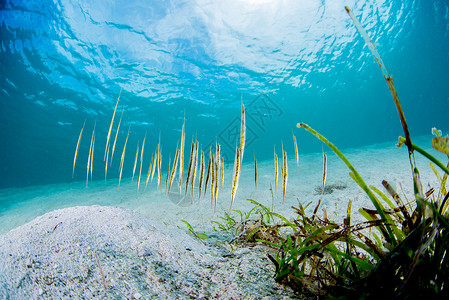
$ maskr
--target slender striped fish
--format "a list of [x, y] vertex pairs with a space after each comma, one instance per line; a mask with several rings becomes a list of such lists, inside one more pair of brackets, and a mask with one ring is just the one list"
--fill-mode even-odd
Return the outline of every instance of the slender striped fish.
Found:
[[157, 188], [158, 186], [160, 190], [162, 190], [161, 183], [161, 174], [162, 176], [161, 169], [162, 163], [161, 146], [160, 135], [159, 135], [158, 152], [158, 158], [157, 163], [158, 161], [157, 167], [158, 171], [157, 184]]
[[166, 186], [165, 188], [167, 192], [168, 189], [168, 182], [170, 174], [171, 158], [171, 153], [169, 156], [167, 171], [166, 180]]
[[133, 170], [132, 182], [134, 177], [137, 164], [138, 157], [139, 151], [139, 141], [137, 144], [137, 148], [135, 158]]
[[232, 210], [232, 206], [234, 201], [235, 196], [238, 185], [240, 173], [240, 152], [239, 148], [236, 147], [236, 151], [234, 163], [233, 174], [232, 179], [233, 177], [233, 181], [231, 193], [231, 202], [230, 211]]
[[114, 109], [113, 116], [112, 116], [109, 128], [107, 137], [105, 149], [104, 160], [106, 160], [106, 156], [108, 151], [109, 151], [109, 142], [111, 133], [114, 120], [117, 108], [121, 94], [122, 90], [122, 87], [121, 89], [118, 98], [116, 102], [116, 104]]
[[115, 150], [116, 144], [117, 139], [121, 124], [121, 123], [124, 109], [123, 107], [122, 111], [118, 126], [116, 132], [115, 138], [113, 144], [111, 156], [110, 165], [112, 165], [112, 162]]
[[182, 128], [182, 131], [180, 147], [179, 164], [179, 179], [178, 188], [179, 196], [178, 201], [180, 201], [181, 194], [182, 190], [182, 186], [184, 162], [184, 154], [185, 134], [185, 118], [184, 121]]
[[137, 198], [138, 196], [140, 186], [141, 174], [143, 161], [144, 145], [145, 147], [146, 133], [145, 135], [142, 144], [140, 158], [140, 164], [138, 177], [137, 182]]
[[214, 163], [215, 167], [215, 173], [214, 190], [214, 211], [216, 211], [217, 201], [218, 194], [219, 190], [219, 163], [221, 162], [217, 161]]
[[93, 128], [91, 140], [90, 145], [88, 158], [87, 165], [86, 185], [86, 189], [88, 187], [89, 175], [89, 174], [91, 170], [92, 158], [93, 158], [92, 155], [95, 132], [96, 122], [95, 123], [94, 128]]
[[323, 180], [322, 185], [323, 183], [322, 190], [322, 194], [324, 194], [326, 178], [327, 178], [327, 157], [324, 151], [324, 148], [323, 150]]
[[218, 142], [216, 142], [216, 150], [215, 159], [215, 163], [218, 164], [218, 167], [216, 171], [216, 177], [219, 178], [220, 178], [220, 175], [218, 175], [222, 172], [220, 172], [221, 168], [220, 169], [221, 165], [221, 148]]
[[297, 167], [297, 170], [299, 170], [299, 156], [298, 152], [297, 141], [295, 135], [293, 133], [293, 131], [292, 131], [294, 143], [295, 151], [295, 155]]
[[[90, 170], [91, 184], [92, 186], [92, 181], [93, 165], [94, 150], [95, 146], [95, 139], [96, 141], [95, 132], [93, 135], [92, 151], [91, 155]], [[96, 121], [95, 120], [94, 131], [96, 126]]]
[[211, 179], [210, 186], [211, 204], [211, 208], [213, 207], [213, 203], [215, 196], [214, 198], [215, 184], [215, 161], [214, 156], [215, 155], [211, 154], [212, 155], [211, 160]]
[[200, 165], [199, 178], [199, 195], [198, 202], [200, 202], [201, 195], [202, 191], [202, 187], [204, 178], [205, 168], [204, 156], [204, 152], [202, 149], [201, 151]]
[[151, 173], [150, 185], [151, 184], [153, 179], [156, 168], [157, 162], [157, 158], [158, 156], [157, 151], [155, 151], [153, 161], [153, 165]]
[[207, 189], [210, 178], [211, 172], [212, 155], [211, 147], [210, 149], [208, 163], [208, 165], [206, 173], [206, 178], [204, 190], [204, 196], [206, 193]]
[[130, 126], [129, 125], [128, 131], [123, 148], [121, 158], [120, 165], [119, 182], [118, 189], [120, 186], [120, 185], [122, 174], [124, 162], [126, 148], [128, 140], [130, 128]]
[[245, 145], [246, 135], [245, 114], [245, 108], [243, 103], [242, 102], [241, 117], [241, 127], [240, 146], [240, 150], [239, 157], [241, 163], [243, 161], [243, 157]]
[[189, 187], [189, 181], [192, 173], [193, 159], [195, 144], [195, 143], [192, 138], [192, 140], [190, 153], [189, 160], [187, 174], [187, 176], [185, 184], [185, 188], [184, 201], [187, 195], [188, 185]]
[[108, 145], [107, 150], [105, 164], [105, 181], [106, 183], [108, 168], [109, 152], [110, 145]]
[[246, 136], [245, 113], [245, 108], [243, 103], [242, 101], [241, 118], [241, 124], [240, 145], [240, 149], [236, 151], [235, 161], [234, 164], [233, 181], [231, 193], [231, 205], [230, 210], [232, 210], [232, 207], [234, 200], [237, 188], [241, 170], [241, 164], [243, 160], [243, 156], [244, 152]]
[[192, 174], [191, 180], [191, 184], [192, 198], [191, 203], [193, 203], [194, 192], [194, 188], [196, 179], [196, 172], [198, 164], [198, 150], [199, 144], [197, 140], [196, 141], [195, 145], [194, 160]]
[[83, 131], [85, 126], [86, 120], [85, 120], [82, 128], [80, 132], [74, 156], [73, 165], [72, 178], [74, 177], [74, 173], [77, 157], [80, 143], [82, 136]]
[[285, 197], [287, 185], [288, 177], [288, 171], [287, 158], [287, 154], [285, 150], [283, 149], [282, 148], [283, 158], [283, 170], [282, 174], [283, 180], [283, 203], [285, 203]]
[[257, 169], [257, 161], [254, 153], [254, 159], [255, 175], [255, 190], [257, 190], [257, 174], [258, 176]]
[[90, 165], [91, 160], [92, 146], [93, 136], [92, 136], [90, 145], [88, 157], [87, 163], [87, 167], [86, 184], [86, 189], [88, 186], [89, 177]]
[[145, 183], [145, 187], [144, 190], [145, 192], [149, 181], [149, 180], [152, 168], [154, 162], [154, 158], [153, 153], [154, 153], [153, 151], [150, 157], [150, 162], [148, 171]]
[[179, 152], [179, 149], [177, 144], [177, 147], [173, 164], [170, 176], [168, 187], [167, 196], [169, 196], [170, 190], [174, 179], [176, 175]]

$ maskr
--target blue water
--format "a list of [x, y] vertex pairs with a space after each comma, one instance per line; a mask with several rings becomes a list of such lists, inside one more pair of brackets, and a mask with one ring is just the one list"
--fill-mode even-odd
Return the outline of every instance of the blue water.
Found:
[[[247, 108], [247, 137], [246, 160], [251, 160], [254, 153], [259, 160], [272, 159], [273, 147], [280, 149], [282, 144], [292, 155], [294, 131], [301, 153], [321, 151], [321, 144], [303, 130], [295, 129], [296, 122], [307, 123], [321, 132], [342, 149], [395, 140], [403, 132], [397, 112], [380, 69], [343, 8], [349, 5], [369, 33], [394, 80], [412, 136], [429, 134], [432, 127], [448, 131], [449, 87], [449, 2], [444, 0], [295, 1], [251, 0], [144, 1], [140, 0], [114, 1], [4, 1], [0, 2], [0, 75], [0, 188], [16, 187], [84, 180], [89, 143], [95, 120], [97, 125], [94, 164], [94, 180], [104, 178], [103, 156], [108, 128], [117, 98], [122, 89], [112, 136], [123, 108], [123, 118], [109, 177], [116, 178], [120, 155], [128, 127], [130, 132], [123, 176], [131, 176], [136, 145], [146, 136], [145, 157], [149, 157], [161, 136], [163, 157], [173, 156], [184, 118], [186, 123], [186, 145], [193, 137], [198, 139], [204, 149], [217, 140], [222, 144], [225, 158], [231, 162], [238, 132], [241, 100]], [[86, 119], [86, 126], [80, 146], [77, 169], [72, 180], [72, 163], [78, 135]]]

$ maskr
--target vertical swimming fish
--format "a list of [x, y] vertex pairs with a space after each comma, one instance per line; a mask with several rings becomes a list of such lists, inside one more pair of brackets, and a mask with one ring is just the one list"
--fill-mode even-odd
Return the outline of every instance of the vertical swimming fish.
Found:
[[158, 158], [157, 163], [158, 161], [157, 169], [158, 169], [157, 186], [158, 186], [160, 190], [162, 190], [161, 183], [161, 178], [162, 174], [161, 171], [162, 161], [161, 148], [161, 144], [160, 135], [159, 135], [158, 152]]
[[211, 209], [213, 206], [214, 199], [215, 183], [215, 161], [214, 156], [215, 155], [211, 154], [211, 177], [210, 186], [211, 204]]
[[82, 136], [83, 131], [85, 126], [86, 120], [85, 120], [82, 128], [80, 132], [74, 156], [73, 165], [72, 178], [74, 177], [74, 173], [77, 157], [80, 143]]
[[217, 200], [219, 189], [219, 171], [218, 167], [219, 163], [219, 159], [217, 163], [217, 160], [214, 164], [215, 166], [214, 191], [214, 212], [216, 209], [217, 204]]
[[241, 127], [240, 144], [240, 148], [236, 150], [236, 154], [234, 164], [233, 181], [231, 193], [231, 205], [230, 209], [232, 210], [232, 206], [234, 201], [236, 191], [238, 187], [238, 183], [240, 175], [241, 169], [241, 164], [242, 164], [245, 145], [246, 136], [245, 113], [245, 108], [243, 103], [242, 101], [241, 116]]
[[194, 188], [196, 179], [196, 172], [198, 164], [198, 150], [199, 144], [197, 140], [196, 139], [195, 148], [194, 157], [194, 161], [191, 180], [192, 199], [191, 203], [192, 202], [193, 203], [194, 192]]
[[122, 111], [118, 126], [116, 132], [115, 138], [113, 144], [111, 156], [110, 165], [112, 165], [112, 162], [115, 150], [116, 144], [117, 139], [121, 124], [121, 123], [124, 109], [123, 107]]
[[93, 129], [90, 145], [88, 158], [87, 165], [87, 169], [86, 184], [86, 188], [88, 187], [89, 175], [89, 174], [91, 170], [92, 158], [94, 157], [92, 156], [93, 150], [93, 146], [95, 133], [96, 121]]
[[257, 161], [254, 153], [254, 159], [255, 175], [255, 190], [257, 190], [257, 174], [258, 176], [257, 171]]
[[133, 170], [132, 182], [134, 177], [137, 164], [138, 157], [139, 151], [139, 141], [137, 144], [137, 148], [135, 158]]
[[276, 153], [274, 149], [274, 156], [275, 172], [274, 176], [275, 182], [275, 194], [277, 191], [278, 175], [278, 158]]
[[113, 116], [112, 116], [109, 128], [107, 137], [105, 149], [104, 160], [106, 160], [106, 155], [109, 150], [109, 142], [111, 133], [114, 120], [117, 108], [121, 94], [122, 90], [122, 87], [121, 89], [118, 98], [116, 102], [116, 104], [114, 109]]
[[240, 146], [240, 154], [239, 152], [240, 162], [244, 161], [243, 160], [243, 155], [245, 146], [246, 134], [245, 114], [245, 108], [243, 103], [242, 102], [241, 115], [241, 127]]
[[234, 163], [233, 174], [232, 179], [233, 177], [233, 181], [231, 193], [231, 203], [230, 210], [232, 210], [232, 206], [234, 201], [235, 196], [238, 185], [240, 173], [240, 152], [239, 148], [236, 147], [236, 151]]
[[185, 134], [185, 118], [184, 121], [182, 128], [182, 132], [180, 146], [179, 165], [179, 181], [178, 188], [179, 196], [178, 201], [180, 201], [181, 194], [182, 190], [183, 170], [184, 166], [183, 167], [184, 159], [184, 154]]
[[192, 173], [193, 159], [195, 144], [195, 143], [192, 138], [192, 140], [190, 154], [188, 168], [187, 172], [187, 176], [185, 184], [185, 188], [184, 201], [187, 194], [188, 187], [189, 185], [189, 181]]
[[323, 180], [322, 185], [323, 183], [322, 190], [322, 194], [324, 194], [326, 178], [327, 178], [327, 157], [324, 151], [324, 148], [323, 150]]
[[154, 161], [154, 159], [153, 152], [150, 157], [150, 162], [148, 171], [146, 179], [144, 191], [146, 191], [146, 190], [149, 180], [152, 168]]
[[292, 131], [294, 143], [295, 151], [296, 162], [297, 166], [297, 170], [299, 170], [299, 158], [297, 144], [296, 138]]
[[283, 160], [283, 170], [282, 174], [283, 180], [283, 203], [285, 203], [285, 197], [287, 185], [288, 177], [288, 170], [287, 159], [287, 155], [286, 151], [285, 151], [282, 146]]
[[212, 152], [210, 147], [210, 149], [208, 161], [208, 165], [206, 173], [206, 178], [204, 190], [204, 195], [205, 195], [207, 190], [208, 184], [210, 178], [211, 170], [212, 156]]
[[87, 167], [86, 184], [86, 189], [88, 186], [89, 177], [90, 165], [92, 149], [92, 146], [93, 136], [92, 136], [90, 145], [88, 157], [87, 163]]
[[167, 196], [168, 196], [174, 179], [176, 175], [177, 165], [178, 161], [179, 151], [178, 144], [177, 147], [174, 160], [173, 159], [173, 164], [169, 181], [167, 192]]
[[169, 156], [168, 165], [167, 169], [166, 182], [166, 191], [168, 188], [168, 182], [170, 174], [171, 158], [170, 154]]
[[108, 145], [106, 151], [107, 149], [105, 164], [105, 183], [107, 178], [108, 167], [109, 151], [110, 145]]
[[157, 163], [157, 158], [158, 156], [157, 149], [154, 154], [153, 163], [152, 172], [151, 170], [151, 175], [150, 184], [151, 184], [153, 179]]
[[201, 152], [200, 164], [199, 179], [199, 197], [198, 202], [200, 201], [202, 190], [202, 186], [204, 178], [205, 168], [204, 156], [204, 152], [202, 149]]
[[[91, 184], [92, 186], [92, 180], [93, 166], [93, 162], [95, 141], [95, 133], [94, 131], [93, 136], [92, 151], [91, 155], [90, 170]], [[95, 132], [96, 122], [95, 120], [94, 130]]]
[[130, 127], [129, 125], [128, 131], [123, 148], [121, 158], [120, 165], [119, 182], [118, 189], [120, 186], [120, 185], [122, 174], [124, 162], [126, 148], [129, 135]]
[[137, 182], [137, 198], [138, 196], [140, 185], [141, 173], [142, 169], [143, 157], [145, 143], [146, 137], [146, 133], [145, 135], [142, 144], [140, 158], [140, 165], [138, 177]]
[[[218, 142], [216, 142], [216, 151], [215, 162], [217, 167], [216, 168], [216, 175], [217, 183], [221, 182], [220, 181], [221, 169], [221, 148]], [[217, 194], [218, 192], [218, 186], [217, 188]]]

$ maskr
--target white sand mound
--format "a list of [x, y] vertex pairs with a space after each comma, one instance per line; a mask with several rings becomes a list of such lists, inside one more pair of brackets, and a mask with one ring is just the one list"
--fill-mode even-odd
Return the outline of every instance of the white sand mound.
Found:
[[93, 298], [136, 299], [156, 298], [161, 299], [211, 299], [265, 299], [294, 298], [293, 294], [275, 283], [273, 279], [274, 268], [259, 249], [242, 249], [232, 252], [217, 244], [213, 246], [204, 244], [180, 230], [168, 229], [131, 210], [113, 207], [97, 206], [80, 206], [53, 211], [39, 217], [29, 223], [15, 229], [0, 237], [0, 299], [89, 299]]

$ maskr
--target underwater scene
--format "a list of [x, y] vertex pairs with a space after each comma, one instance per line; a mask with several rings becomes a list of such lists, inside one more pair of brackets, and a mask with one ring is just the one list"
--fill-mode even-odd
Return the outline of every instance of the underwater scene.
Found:
[[[23, 297], [62, 299], [75, 297], [186, 298], [257, 299], [261, 298], [358, 295], [365, 275], [375, 281], [386, 276], [381, 266], [371, 271], [376, 262], [392, 265], [394, 249], [404, 251], [408, 235], [419, 229], [423, 240], [400, 282], [389, 290], [401, 296], [418, 260], [429, 263], [423, 253], [442, 254], [437, 270], [449, 268], [448, 255], [431, 248], [437, 237], [445, 237], [449, 231], [447, 185], [449, 145], [449, 2], [442, 0], [428, 1], [356, 0], [305, 0], [85, 1], [0, 1], [0, 141], [0, 255], [30, 259], [30, 254], [11, 254], [12, 250], [33, 252], [33, 242], [22, 240], [42, 233], [30, 233], [60, 212], [58, 221], [41, 230], [49, 234], [65, 229], [84, 234], [77, 226], [63, 227], [71, 220], [91, 217], [102, 224], [98, 211], [125, 209], [127, 218], [139, 218], [142, 229], [150, 219], [168, 230], [187, 232], [185, 239], [199, 240], [201, 247], [231, 247], [226, 250], [262, 244], [278, 254], [261, 252], [272, 273], [267, 272], [267, 286], [252, 286], [241, 278], [233, 292], [226, 291], [229, 282], [200, 287], [198, 283], [160, 289], [131, 274], [124, 286], [107, 267], [109, 257], [102, 246], [89, 246], [91, 264], [82, 282], [98, 290], [79, 290], [66, 282], [81, 277], [62, 271], [47, 283], [43, 257], [38, 268], [42, 274], [28, 275], [36, 264], [25, 262], [23, 272], [14, 262], [0, 270], [5, 284], [0, 287], [0, 296], [17, 300]], [[352, 270], [339, 273], [340, 267], [319, 274], [322, 257], [329, 257]], [[449, 282], [439, 282], [442, 273], [428, 281], [436, 295], [448, 295]], [[308, 231], [310, 224], [329, 234], [314, 246], [307, 243], [317, 231]], [[346, 235], [350, 221], [360, 224], [355, 235], [364, 242], [355, 242]], [[122, 210], [111, 212], [110, 229], [120, 223]], [[360, 237], [360, 230], [378, 231], [370, 241]], [[46, 247], [49, 237], [41, 237], [39, 251]], [[334, 288], [353, 283], [347, 291]], [[341, 251], [339, 242], [351, 245]], [[74, 208], [86, 210], [78, 215]], [[381, 296], [370, 290], [367, 295]]]

